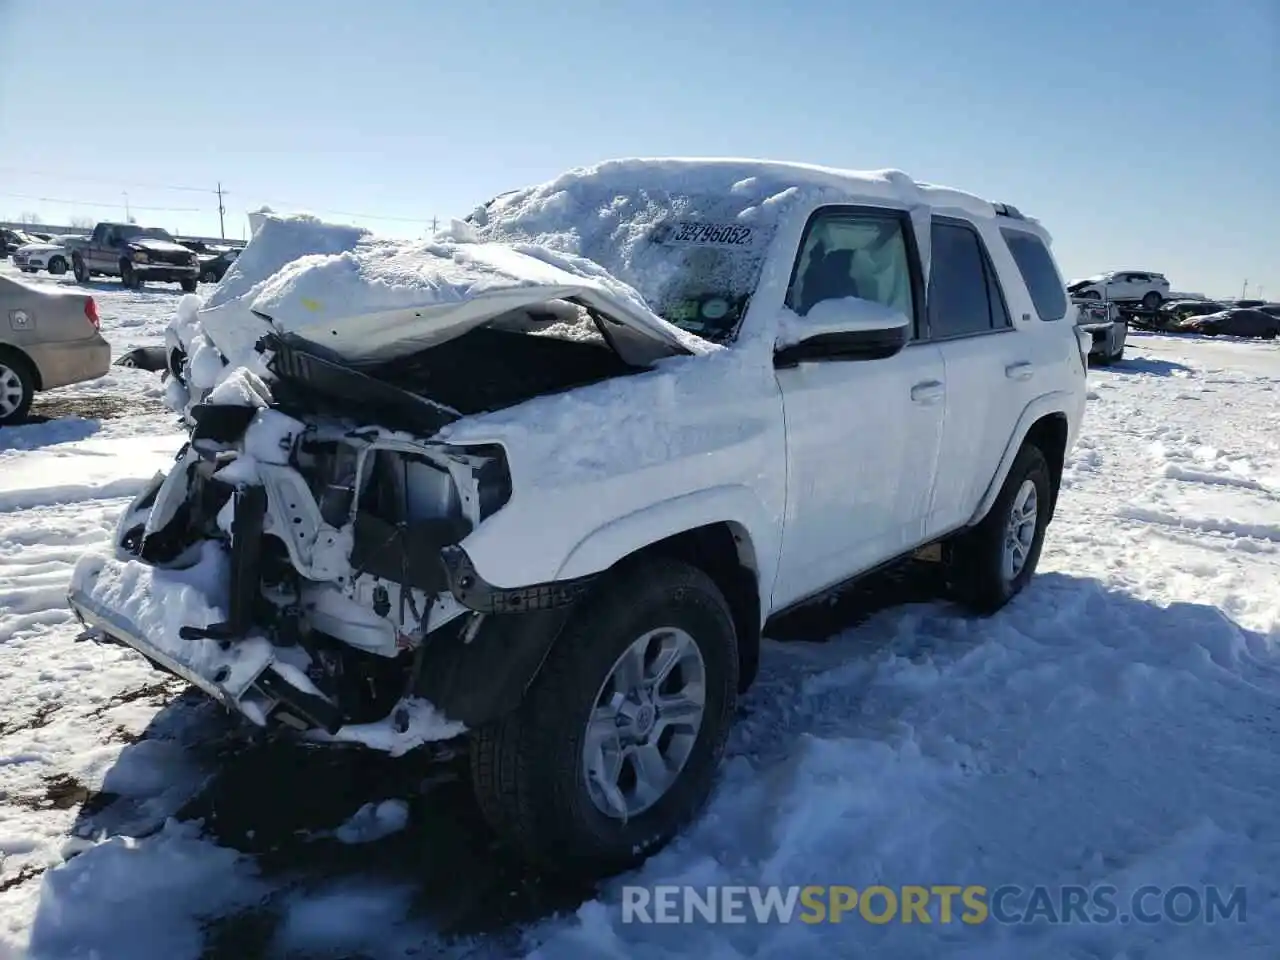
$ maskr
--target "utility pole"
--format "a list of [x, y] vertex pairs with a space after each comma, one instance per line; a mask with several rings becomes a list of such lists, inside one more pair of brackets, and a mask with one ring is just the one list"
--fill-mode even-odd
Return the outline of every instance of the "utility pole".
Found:
[[438, 219], [435, 217], [433, 217], [431, 223], [431, 230], [433, 237], [437, 231], [438, 225]]
[[131, 222], [131, 218], [127, 191], [122, 191], [122, 195], [124, 200], [124, 204], [126, 215], [126, 222]]
[[220, 230], [221, 238], [225, 241], [225, 221], [224, 221], [225, 207], [223, 201], [224, 192], [219, 181], [217, 187], [216, 193], [218, 197], [218, 206], [220, 222]]
[[1247, 290], [1248, 282], [1247, 277], [1243, 284], [1240, 299], [1246, 299]]

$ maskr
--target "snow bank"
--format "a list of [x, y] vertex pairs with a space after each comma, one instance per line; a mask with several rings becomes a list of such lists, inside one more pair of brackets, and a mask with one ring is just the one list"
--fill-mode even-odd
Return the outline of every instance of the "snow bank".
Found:
[[181, 433], [131, 438], [92, 439], [56, 445], [33, 451], [21, 451], [22, 459], [8, 452], [0, 453], [0, 512], [92, 500], [136, 495], [155, 474], [171, 467], [175, 453], [186, 439]]

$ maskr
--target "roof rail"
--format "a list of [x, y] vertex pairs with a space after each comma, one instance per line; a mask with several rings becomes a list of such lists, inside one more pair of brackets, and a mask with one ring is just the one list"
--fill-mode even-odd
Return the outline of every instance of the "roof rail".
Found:
[[997, 215], [1017, 219], [1025, 220], [1026, 218], [1015, 206], [1005, 203], [992, 203]]

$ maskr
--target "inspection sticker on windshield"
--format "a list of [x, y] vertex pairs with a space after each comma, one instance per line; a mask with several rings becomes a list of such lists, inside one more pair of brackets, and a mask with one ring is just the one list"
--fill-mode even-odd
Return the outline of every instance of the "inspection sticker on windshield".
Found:
[[654, 241], [663, 244], [711, 245], [733, 247], [753, 246], [759, 234], [756, 230], [749, 226], [738, 224], [725, 224], [689, 221], [675, 221], [663, 225], [655, 232]]

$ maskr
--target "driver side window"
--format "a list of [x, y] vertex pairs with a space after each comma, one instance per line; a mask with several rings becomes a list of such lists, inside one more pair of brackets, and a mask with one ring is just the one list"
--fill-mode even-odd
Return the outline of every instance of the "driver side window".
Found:
[[819, 213], [811, 219], [794, 266], [785, 304], [798, 315], [805, 316], [816, 304], [826, 300], [854, 297], [876, 302], [899, 310], [914, 321], [915, 315], [911, 262], [905, 230], [906, 214], [888, 210], [837, 210]]

